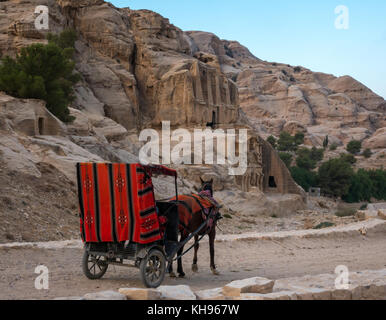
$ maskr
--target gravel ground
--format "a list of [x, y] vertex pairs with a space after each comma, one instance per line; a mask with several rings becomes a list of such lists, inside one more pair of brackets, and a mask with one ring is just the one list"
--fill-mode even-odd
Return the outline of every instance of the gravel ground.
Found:
[[[307, 274], [313, 275], [327, 273], [333, 273], [337, 265], [346, 265], [350, 271], [373, 270], [381, 269], [386, 267], [386, 232], [385, 228], [378, 229], [372, 232], [368, 232], [366, 236], [345, 234], [308, 239], [292, 238], [281, 240], [265, 240], [233, 241], [216, 243], [216, 262], [221, 275], [213, 276], [209, 269], [209, 256], [208, 243], [204, 241], [199, 252], [199, 273], [193, 274], [190, 268], [192, 260], [192, 253], [188, 254], [184, 261], [185, 272], [188, 276], [184, 279], [175, 279], [165, 278], [164, 285], [171, 285], [187, 284], [195, 290], [214, 288], [222, 286], [231, 281], [258, 276], [276, 279], [299, 276]], [[82, 273], [81, 266], [82, 249], [73, 248], [49, 249], [25, 248], [0, 248], [0, 253], [3, 258], [0, 262], [0, 299], [49, 299], [66, 296], [80, 296], [87, 293], [126, 287], [143, 287], [140, 279], [139, 270], [115, 267], [111, 266], [102, 280], [92, 281], [86, 279]], [[50, 270], [49, 290], [38, 291], [34, 287], [34, 282], [36, 275], [34, 271], [37, 265], [46, 265]]]

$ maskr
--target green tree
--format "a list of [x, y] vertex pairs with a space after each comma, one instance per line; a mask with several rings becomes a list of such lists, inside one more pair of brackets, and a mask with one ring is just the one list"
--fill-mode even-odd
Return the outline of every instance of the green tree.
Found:
[[323, 148], [326, 149], [327, 149], [327, 148], [329, 144], [329, 136], [327, 135], [324, 140], [323, 144]]
[[325, 194], [338, 198], [348, 194], [349, 189], [351, 184], [351, 179], [354, 174], [353, 170], [351, 166], [348, 162], [341, 159], [332, 159], [322, 164], [319, 169], [318, 173], [320, 186]]
[[351, 165], [352, 165], [356, 164], [357, 160], [354, 155], [350, 154], [341, 154], [340, 157], [341, 160], [346, 162], [350, 164]]
[[276, 149], [277, 144], [277, 140], [271, 135], [272, 136], [268, 137], [267, 142], [270, 143], [273, 148]]
[[311, 187], [316, 187], [318, 184], [318, 178], [316, 173], [296, 166], [297, 167], [291, 167], [290, 170], [292, 176], [296, 183], [301, 186], [304, 190], [308, 192]]
[[280, 152], [279, 155], [281, 159], [285, 164], [288, 168], [290, 168], [292, 163], [293, 156], [289, 153], [285, 152]]
[[281, 151], [295, 151], [297, 148], [294, 137], [292, 136], [287, 132], [283, 131], [280, 135], [280, 137], [278, 141], [278, 150]]
[[350, 203], [355, 203], [363, 201], [371, 201], [373, 190], [373, 183], [367, 171], [360, 168], [357, 173], [352, 176], [350, 186], [347, 194], [343, 196], [343, 200]]
[[317, 162], [311, 158], [311, 152], [312, 151], [307, 148], [300, 148], [297, 152], [297, 156], [296, 163], [298, 167], [309, 171], [315, 169], [316, 167]]
[[319, 149], [315, 147], [311, 148], [310, 157], [313, 161], [318, 162], [323, 160], [324, 156], [324, 149]]
[[375, 199], [380, 200], [386, 200], [386, 170], [380, 169], [376, 170], [372, 170], [368, 171], [368, 174], [372, 182], [372, 195]]
[[50, 33], [47, 35], [47, 39], [49, 43], [53, 43], [63, 49], [74, 48], [75, 46], [75, 41], [77, 40], [77, 36], [75, 30], [70, 29], [66, 29], [68, 30], [65, 30], [59, 34], [54, 34]]
[[69, 113], [68, 105], [74, 100], [73, 85], [79, 81], [79, 75], [74, 73], [75, 64], [72, 58], [74, 51], [74, 47], [63, 48], [54, 42], [57, 42], [64, 46], [68, 43], [73, 44], [69, 39], [70, 31], [63, 35], [53, 36], [47, 45], [39, 44], [33, 44], [22, 49], [19, 55], [14, 59], [7, 57], [2, 60], [2, 65], [0, 65], [0, 90], [4, 91], [8, 94], [20, 98], [31, 98], [40, 99], [46, 101], [47, 109], [61, 120], [67, 122], [73, 120]]
[[352, 154], [355, 155], [360, 153], [362, 147], [362, 143], [361, 142], [356, 140], [352, 140], [347, 146], [347, 151]]
[[296, 133], [294, 137], [294, 141], [297, 146], [304, 144], [305, 138], [305, 137], [304, 133], [300, 132]]

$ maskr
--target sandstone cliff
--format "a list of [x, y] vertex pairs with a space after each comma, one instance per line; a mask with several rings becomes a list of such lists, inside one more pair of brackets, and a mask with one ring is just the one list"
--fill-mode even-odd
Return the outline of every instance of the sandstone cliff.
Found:
[[331, 143], [336, 143], [342, 147], [353, 139], [364, 141], [364, 146], [372, 149], [376, 153], [373, 157], [381, 165], [385, 152], [384, 140], [379, 130], [386, 127], [386, 101], [350, 76], [336, 77], [332, 75], [314, 72], [302, 67], [263, 61], [253, 56], [248, 49], [234, 41], [221, 40], [211, 33], [193, 31], [187, 33], [196, 51], [205, 52], [214, 56], [219, 63], [221, 70], [237, 83], [239, 91], [240, 106], [259, 133], [265, 138], [272, 134], [278, 136], [283, 129], [293, 134], [299, 131], [306, 133], [306, 145], [321, 146], [325, 137], [329, 135]]
[[[14, 55], [24, 46], [38, 42], [44, 43], [46, 31], [38, 31], [34, 28], [35, 8], [38, 4], [49, 6], [50, 32], [59, 32], [66, 28], [74, 28], [79, 36], [76, 46], [76, 68], [82, 78], [75, 88], [76, 100], [71, 108], [71, 114], [76, 117], [74, 123], [65, 125], [48, 112], [41, 101], [16, 99], [0, 93], [0, 163], [1, 185], [6, 187], [0, 198], [1, 219], [5, 221], [17, 211], [22, 215], [28, 211], [35, 212], [33, 222], [24, 214], [23, 226], [44, 224], [45, 217], [53, 212], [61, 223], [55, 226], [56, 233], [41, 234], [43, 240], [71, 237], [74, 233], [73, 224], [77, 215], [74, 162], [86, 161], [136, 162], [139, 148], [138, 133], [142, 128], [159, 128], [163, 120], [171, 121], [173, 127], [202, 128], [211, 123], [223, 128], [251, 127], [251, 135], [249, 153], [251, 164], [246, 175], [236, 179], [229, 177], [222, 166], [202, 166], [190, 168], [178, 168], [183, 179], [179, 181], [182, 192], [192, 192], [201, 175], [215, 178], [219, 198], [234, 212], [242, 206], [243, 214], [272, 214], [272, 207], [282, 215], [303, 208], [304, 192], [294, 183], [287, 169], [270, 146], [261, 139], [282, 130], [307, 132], [308, 144], [319, 144], [328, 133], [333, 141], [344, 142], [354, 137], [365, 139], [371, 148], [382, 148], [385, 101], [350, 77], [338, 78], [280, 64], [273, 64], [259, 60], [237, 42], [221, 40], [213, 34], [202, 32], [184, 32], [156, 13], [146, 10], [119, 9], [101, 0], [28, 0], [24, 1], [14, 0], [0, 3], [0, 55]], [[278, 198], [271, 202], [262, 191], [295, 194], [285, 198], [282, 207]], [[4, 241], [4, 235], [13, 234], [12, 223], [1, 225], [0, 241]], [[161, 181], [158, 190], [173, 189], [166, 183]], [[27, 237], [19, 234], [17, 240], [31, 240], [27, 231]], [[16, 198], [17, 190], [25, 188]], [[25, 202], [26, 208], [20, 209]]]

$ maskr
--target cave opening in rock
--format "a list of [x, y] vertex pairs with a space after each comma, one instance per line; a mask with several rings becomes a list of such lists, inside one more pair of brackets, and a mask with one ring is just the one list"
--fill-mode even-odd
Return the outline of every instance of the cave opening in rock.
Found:
[[44, 129], [44, 118], [39, 118], [38, 121], [38, 135], [43, 135]]
[[274, 176], [270, 176], [269, 179], [269, 188], [277, 188], [277, 184], [276, 183], [275, 178]]
[[217, 115], [216, 111], [213, 111], [212, 114], [212, 122], [208, 123], [207, 122], [207, 127], [211, 127], [214, 130], [217, 124]]

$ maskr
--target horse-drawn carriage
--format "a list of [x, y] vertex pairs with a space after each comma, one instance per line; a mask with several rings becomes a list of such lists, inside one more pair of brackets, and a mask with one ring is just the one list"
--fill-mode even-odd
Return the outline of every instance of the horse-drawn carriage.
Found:
[[[203, 210], [208, 209], [207, 219], [196, 229], [190, 231], [179, 244], [178, 237], [181, 226], [179, 215], [181, 204], [178, 193], [177, 182], [177, 172], [162, 166], [145, 166], [138, 164], [110, 164], [82, 163], [77, 165], [78, 190], [80, 209], [80, 229], [85, 248], [83, 259], [83, 271], [86, 277], [93, 280], [102, 278], [110, 265], [122, 266], [139, 268], [142, 280], [145, 286], [152, 288], [160, 286], [164, 279], [167, 269], [171, 269], [171, 265], [178, 252], [178, 259], [182, 258], [184, 245], [195, 236], [207, 234], [207, 226], [210, 220], [217, 221], [219, 217], [218, 211], [210, 201], [199, 203]], [[153, 175], [160, 175], [173, 177], [175, 181], [175, 189], [176, 197], [170, 200], [156, 201], [152, 179]], [[181, 227], [187, 230], [188, 226]], [[135, 262], [130, 264], [125, 261]]]

